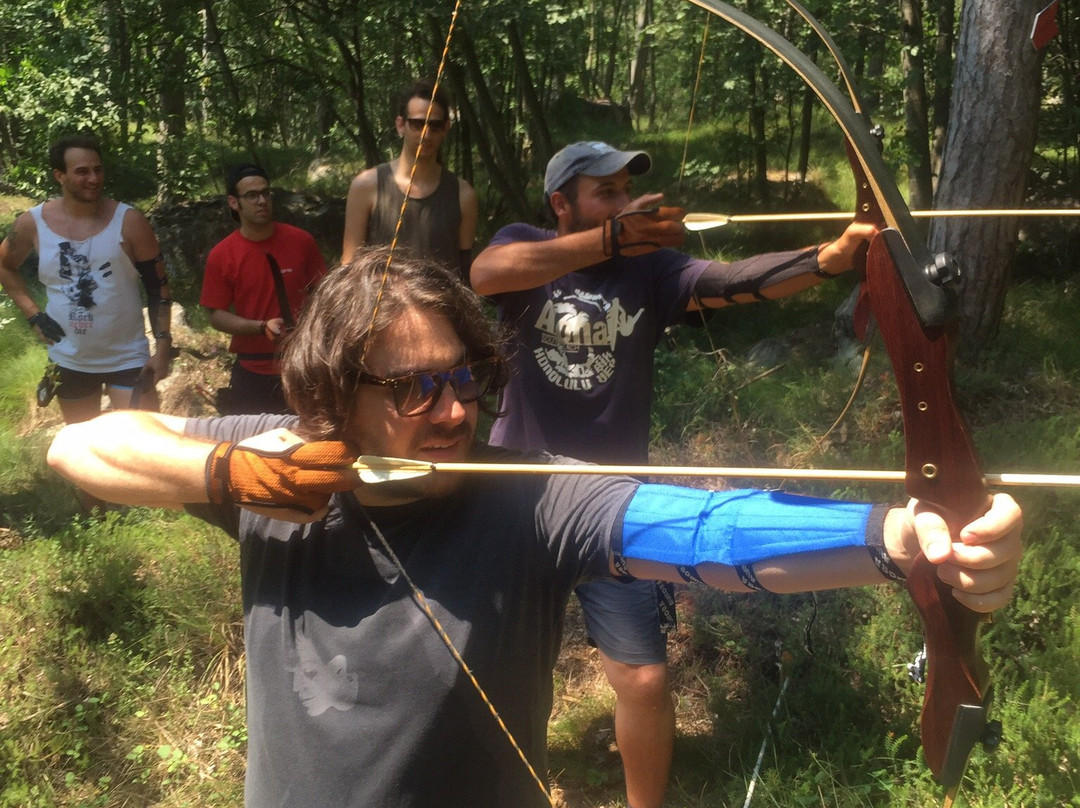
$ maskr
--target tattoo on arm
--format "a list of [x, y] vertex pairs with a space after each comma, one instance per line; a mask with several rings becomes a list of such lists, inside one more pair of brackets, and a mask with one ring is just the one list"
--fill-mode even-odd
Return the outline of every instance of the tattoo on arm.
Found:
[[3, 239], [3, 245], [5, 249], [8, 261], [4, 263], [11, 263], [17, 258], [20, 246], [17, 230], [13, 227]]

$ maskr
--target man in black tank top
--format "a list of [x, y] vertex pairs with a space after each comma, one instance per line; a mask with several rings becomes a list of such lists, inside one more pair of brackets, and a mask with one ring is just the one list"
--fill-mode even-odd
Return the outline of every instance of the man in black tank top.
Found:
[[[460, 273], [467, 283], [478, 212], [476, 194], [471, 186], [445, 169], [439, 159], [439, 150], [451, 125], [449, 100], [441, 88], [436, 91], [431, 82], [419, 81], [404, 89], [399, 96], [395, 126], [402, 141], [401, 152], [394, 160], [363, 171], [351, 182], [346, 205], [342, 263], [347, 264], [360, 246], [391, 244], [396, 236], [398, 245], [406, 246], [421, 255], [434, 258]], [[398, 222], [406, 192], [409, 198], [400, 228]]]

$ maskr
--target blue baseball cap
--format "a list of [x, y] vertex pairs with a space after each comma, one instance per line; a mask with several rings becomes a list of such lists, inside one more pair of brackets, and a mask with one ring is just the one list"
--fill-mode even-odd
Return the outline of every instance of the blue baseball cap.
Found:
[[624, 168], [628, 169], [631, 175], [642, 175], [651, 169], [651, 159], [647, 153], [642, 151], [620, 151], [606, 143], [597, 141], [582, 141], [568, 145], [555, 154], [547, 164], [544, 183], [544, 202], [549, 202], [551, 194], [558, 190], [574, 177], [580, 175], [595, 177], [603, 177], [616, 173]]

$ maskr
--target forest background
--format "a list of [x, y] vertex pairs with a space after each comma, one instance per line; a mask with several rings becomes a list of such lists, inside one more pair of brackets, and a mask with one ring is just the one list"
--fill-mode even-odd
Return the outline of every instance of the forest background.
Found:
[[[234, 548], [228, 539], [186, 517], [139, 509], [89, 521], [41, 460], [57, 417], [30, 404], [45, 356], [5, 300], [0, 315], [0, 750], [0, 806], [235, 805], [240, 797], [244, 750], [242, 646]], [[256, 159], [301, 209], [338, 212], [351, 176], [395, 153], [391, 99], [399, 86], [437, 71], [453, 9], [447, 2], [315, 2], [303, 0], [14, 0], [0, 9], [0, 225], [55, 190], [43, 155], [56, 135], [88, 128], [104, 139], [109, 195], [141, 205], [161, 227], [194, 211], [220, 219], [225, 165]], [[639, 184], [695, 211], [734, 213], [851, 208], [854, 198], [839, 131], [798, 77], [750, 40], [689, 3], [629, 0], [553, 3], [468, 0], [457, 19], [443, 79], [457, 101], [457, 121], [442, 154], [447, 167], [475, 184], [481, 201], [479, 245], [508, 220], [541, 221], [540, 182], [547, 157], [571, 139], [600, 139], [653, 152], [655, 170]], [[771, 739], [754, 800], [771, 805], [926, 805], [939, 796], [919, 757], [916, 729], [920, 689], [906, 682], [903, 665], [919, 646], [917, 620], [896, 593], [830, 593], [816, 599], [727, 597], [688, 588], [682, 592], [682, 626], [672, 642], [680, 727], [671, 805], [741, 805], [763, 736]], [[1027, 39], [1039, 3], [1028, 0], [838, 0], [810, 4], [852, 65], [870, 112], [888, 131], [885, 154], [913, 207], [1075, 207], [1080, 184], [1080, 117], [1075, 9], [1058, 10], [1059, 34], [1040, 52]], [[832, 336], [833, 313], [852, 286], [840, 281], [786, 303], [723, 313], [703, 328], [678, 328], [659, 354], [653, 436], [655, 462], [899, 467], [903, 445], [895, 392], [884, 359], [876, 358], [854, 411], [826, 442], [816, 441], [842, 407], [852, 384], [852, 346]], [[934, 249], [948, 247], [968, 270], [960, 392], [987, 469], [1075, 471], [1080, 454], [1080, 342], [1075, 335], [1079, 228], [1051, 218], [947, 221], [926, 228]], [[1014, 604], [986, 631], [1005, 741], [995, 755], [975, 754], [964, 796], [971, 805], [1080, 805], [1080, 606], [1075, 493], [1034, 490], [1018, 494], [1028, 513], [1029, 551]], [[572, 616], [551, 735], [553, 783], [569, 806], [621, 805], [618, 759], [611, 747], [608, 697]], [[730, 257], [825, 239], [836, 229], [798, 225], [727, 226], [691, 248], [704, 255]], [[196, 306], [204, 243], [184, 250], [182, 228], [170, 240], [175, 289], [191, 320], [184, 346], [211, 354], [220, 344]], [[746, 7], [834, 71], [814, 36], [784, 2], [764, 0]], [[177, 376], [190, 389], [211, 384], [225, 363], [192, 359], [180, 357]], [[194, 413], [206, 402], [177, 392], [165, 406]], [[896, 499], [903, 492], [851, 486], [838, 493]], [[332, 261], [340, 244], [333, 231], [320, 241]]]

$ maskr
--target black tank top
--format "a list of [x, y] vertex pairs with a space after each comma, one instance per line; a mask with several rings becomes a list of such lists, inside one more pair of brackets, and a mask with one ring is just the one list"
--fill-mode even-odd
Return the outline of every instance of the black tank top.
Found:
[[[458, 178], [443, 168], [438, 188], [426, 198], [409, 198], [398, 242], [425, 256], [437, 259], [458, 272], [460, 263], [458, 232], [461, 220]], [[391, 165], [387, 163], [377, 166], [377, 196], [369, 221], [366, 243], [386, 246], [391, 243], [404, 196], [394, 179]]]

